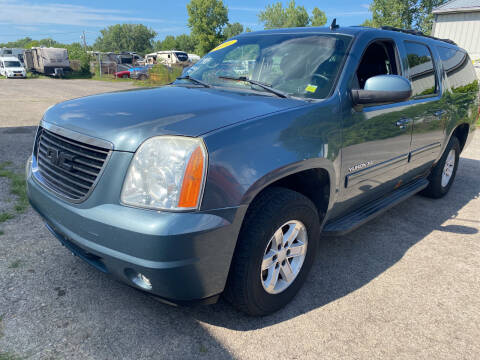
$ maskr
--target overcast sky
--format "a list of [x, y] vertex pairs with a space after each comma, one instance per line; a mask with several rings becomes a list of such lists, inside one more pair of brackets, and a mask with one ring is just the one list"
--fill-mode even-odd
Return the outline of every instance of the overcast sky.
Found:
[[[79, 0], [66, 0], [60, 4], [55, 1], [43, 0], [0, 0], [0, 42], [12, 41], [28, 36], [34, 39], [39, 39], [49, 37], [61, 42], [68, 43], [80, 40], [81, 31], [86, 30], [87, 44], [92, 44], [99, 34], [99, 30], [109, 25], [120, 23], [141, 23], [155, 30], [158, 34], [157, 39], [161, 39], [170, 34], [177, 35], [183, 33], [188, 33], [186, 4], [189, 0], [148, 0], [144, 1], [122, 0], [111, 1]], [[303, 5], [310, 12], [316, 6], [325, 11], [329, 22], [336, 17], [338, 23], [344, 26], [360, 24], [369, 17], [368, 5], [370, 0], [363, 1], [347, 0], [329, 1], [297, 0], [297, 5]], [[257, 18], [257, 13], [267, 5], [277, 1], [249, 0], [223, 0], [229, 10], [229, 22], [239, 22], [255, 30], [263, 29]]]

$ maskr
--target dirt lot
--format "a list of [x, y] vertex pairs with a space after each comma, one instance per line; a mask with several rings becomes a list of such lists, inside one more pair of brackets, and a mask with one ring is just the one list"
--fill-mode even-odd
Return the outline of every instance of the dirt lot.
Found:
[[[276, 314], [263, 318], [250, 318], [236, 312], [223, 302], [210, 307], [176, 308], [162, 304], [92, 268], [73, 256], [52, 237], [32, 209], [0, 225], [0, 288], [0, 355], [0, 359], [9, 359], [6, 354], [35, 359], [192, 359], [284, 359], [353, 358], [480, 359], [480, 131], [462, 158], [456, 180], [448, 196], [438, 201], [416, 196], [349, 235], [322, 241], [317, 260], [307, 283], [291, 305]], [[70, 81], [32, 80], [23, 82], [0, 81], [0, 125], [0, 162], [12, 161], [14, 170], [21, 172], [32, 145], [34, 129], [44, 109], [57, 101], [90, 93], [127, 87], [123, 84]], [[0, 211], [13, 208], [15, 202], [5, 178], [0, 178]], [[6, 96], [14, 101], [15, 107], [4, 100]]]

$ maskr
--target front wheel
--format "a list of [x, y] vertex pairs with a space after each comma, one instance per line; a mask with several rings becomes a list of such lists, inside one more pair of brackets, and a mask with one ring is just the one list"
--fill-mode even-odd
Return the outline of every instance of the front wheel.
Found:
[[249, 210], [241, 230], [229, 275], [225, 296], [236, 308], [248, 314], [257, 316], [269, 314], [283, 307], [292, 300], [304, 282], [314, 260], [319, 236], [319, 218], [315, 205], [306, 197], [296, 192], [282, 188], [272, 188], [267, 190], [256, 199]]
[[456, 136], [452, 136], [441, 158], [432, 170], [429, 179], [430, 183], [426, 189], [422, 191], [422, 195], [433, 198], [441, 198], [447, 194], [454, 180], [458, 166], [460, 151], [460, 143]]

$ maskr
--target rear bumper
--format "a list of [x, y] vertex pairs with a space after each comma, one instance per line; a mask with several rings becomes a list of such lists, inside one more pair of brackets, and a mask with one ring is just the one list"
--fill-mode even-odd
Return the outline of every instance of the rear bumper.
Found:
[[[69, 203], [54, 196], [33, 178], [30, 174], [27, 179], [28, 197], [33, 208], [42, 216], [51, 232], [73, 253], [99, 270], [110, 274], [129, 285], [148, 292], [174, 303], [190, 302], [214, 297], [223, 291], [226, 281], [237, 237], [246, 208], [242, 207], [225, 209], [215, 211], [190, 213], [172, 213], [132, 208], [117, 204], [103, 204], [88, 208]], [[151, 289], [140, 286], [136, 280], [138, 274], [143, 274], [150, 281]]]

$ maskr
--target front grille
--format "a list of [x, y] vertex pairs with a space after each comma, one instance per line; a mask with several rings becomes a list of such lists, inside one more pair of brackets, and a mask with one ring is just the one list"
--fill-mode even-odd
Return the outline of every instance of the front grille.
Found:
[[47, 187], [62, 196], [72, 201], [79, 202], [85, 199], [93, 189], [106, 163], [110, 150], [74, 140], [52, 132], [44, 128], [40, 128], [37, 134], [36, 147], [38, 174], [37, 178]]

